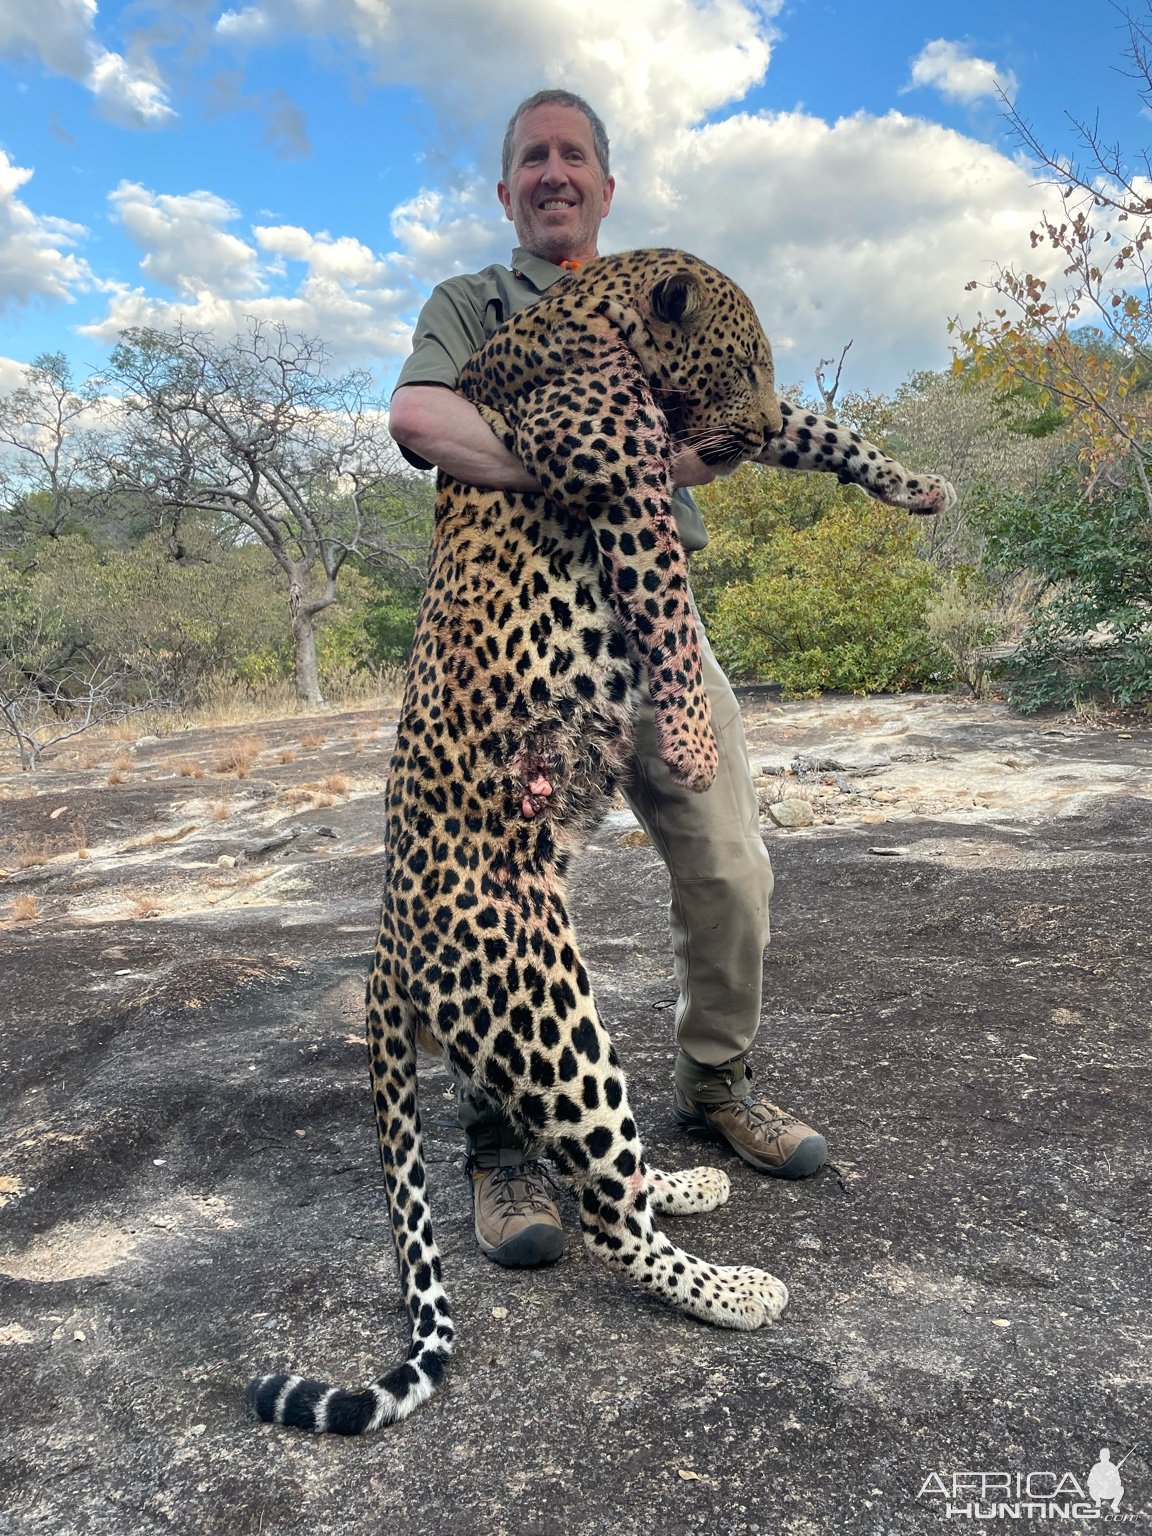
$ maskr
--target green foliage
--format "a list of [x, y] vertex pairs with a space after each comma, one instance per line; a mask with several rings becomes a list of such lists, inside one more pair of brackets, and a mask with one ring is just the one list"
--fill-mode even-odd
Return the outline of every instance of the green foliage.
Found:
[[926, 620], [929, 633], [950, 659], [954, 676], [969, 687], [974, 697], [982, 697], [989, 687], [990, 675], [987, 652], [1004, 634], [1004, 619], [998, 600], [1000, 593], [986, 575], [971, 565], [959, 565], [951, 567], [927, 607]]
[[377, 662], [398, 664], [405, 661], [410, 650], [423, 593], [422, 589], [410, 584], [393, 589], [384, 589], [368, 606], [363, 618], [364, 628], [371, 645], [374, 658]]
[[752, 467], [700, 494], [716, 548], [693, 558], [693, 580], [719, 658], [735, 677], [762, 677], [779, 683], [786, 697], [808, 696], [826, 690], [867, 693], [923, 686], [952, 671], [947, 658], [928, 630], [924, 611], [939, 582], [935, 570], [918, 555], [915, 527], [905, 513], [881, 506], [823, 476], [809, 480], [772, 475]]
[[1124, 707], [1152, 697], [1152, 539], [1145, 496], [1138, 482], [1087, 493], [1079, 476], [1069, 470], [1055, 478], [1044, 497], [997, 500], [976, 510], [986, 537], [989, 560], [1006, 567], [1026, 566], [1046, 584], [1041, 603], [1036, 606], [1017, 654], [1007, 668], [1009, 697], [1026, 712], [1048, 705], [1071, 707], [1086, 697], [1102, 697]]

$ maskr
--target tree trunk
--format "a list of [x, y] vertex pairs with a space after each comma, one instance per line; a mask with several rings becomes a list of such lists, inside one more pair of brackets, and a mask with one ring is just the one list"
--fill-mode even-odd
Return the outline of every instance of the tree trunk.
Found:
[[297, 608], [292, 615], [292, 629], [294, 645], [295, 675], [297, 696], [301, 701], [311, 704], [320, 704], [324, 702], [319, 682], [315, 632], [313, 615], [302, 608]]

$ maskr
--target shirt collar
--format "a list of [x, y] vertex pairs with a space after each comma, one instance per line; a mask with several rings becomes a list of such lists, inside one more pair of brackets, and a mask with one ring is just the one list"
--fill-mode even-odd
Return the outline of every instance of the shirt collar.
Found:
[[534, 255], [519, 247], [513, 250], [511, 261], [511, 269], [526, 278], [541, 294], [553, 284], [566, 274], [564, 270], [543, 258]]

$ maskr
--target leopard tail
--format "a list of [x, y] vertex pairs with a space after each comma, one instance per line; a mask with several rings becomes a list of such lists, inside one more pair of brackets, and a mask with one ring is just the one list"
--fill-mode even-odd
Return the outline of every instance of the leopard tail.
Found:
[[389, 964], [379, 949], [368, 986], [368, 1019], [373, 1090], [384, 1174], [399, 1272], [411, 1323], [411, 1344], [405, 1359], [363, 1390], [347, 1390], [292, 1374], [267, 1375], [251, 1381], [246, 1394], [246, 1406], [256, 1418], [318, 1433], [358, 1435], [404, 1419], [433, 1394], [451, 1354], [455, 1335], [449, 1301], [441, 1283], [441, 1261], [432, 1232], [416, 1092], [416, 1018], [409, 1004], [395, 995]]

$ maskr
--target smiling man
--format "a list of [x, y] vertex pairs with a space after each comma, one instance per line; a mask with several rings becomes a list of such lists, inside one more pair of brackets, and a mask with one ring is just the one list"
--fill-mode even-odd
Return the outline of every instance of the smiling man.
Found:
[[[799, 1178], [814, 1172], [828, 1157], [825, 1138], [774, 1103], [750, 1095], [745, 1060], [760, 1023], [762, 974], [773, 872], [759, 830], [759, 814], [738, 703], [701, 630], [704, 671], [721, 760], [714, 787], [700, 796], [676, 785], [660, 758], [650, 709], [641, 708], [635, 731], [635, 763], [624, 793], [666, 865], [671, 879], [670, 923], [678, 985], [673, 1105], [676, 1121], [689, 1133], [723, 1140], [750, 1165], [774, 1177]], [[614, 191], [605, 126], [584, 100], [566, 91], [539, 91], [516, 108], [505, 135], [498, 197], [520, 240], [510, 265], [450, 279], [436, 288], [418, 318], [411, 351], [391, 400], [391, 430], [412, 463], [437, 466], [466, 484], [523, 491], [539, 489], [531, 474], [500, 444], [471, 404], [453, 392], [463, 363], [506, 318], [530, 305], [567, 271], [596, 256], [600, 224], [611, 208]], [[554, 1261], [564, 1249], [560, 1218], [533, 1149], [477, 1089], [458, 1091], [458, 1113], [468, 1139], [477, 1241], [498, 1264], [530, 1266]], [[690, 553], [708, 542], [698, 507], [685, 487], [714, 478], [695, 453], [683, 451], [674, 462], [674, 511], [684, 548]]]

